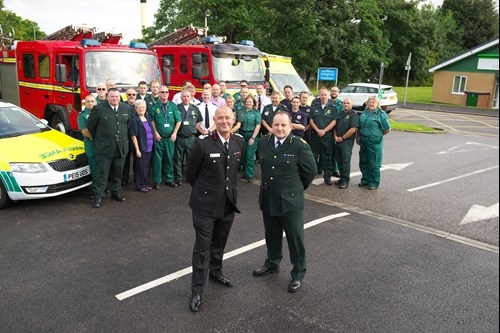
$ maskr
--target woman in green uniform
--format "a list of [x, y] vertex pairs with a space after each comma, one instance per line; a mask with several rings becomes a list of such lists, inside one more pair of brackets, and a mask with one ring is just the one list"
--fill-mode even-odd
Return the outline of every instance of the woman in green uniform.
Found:
[[383, 136], [390, 132], [390, 127], [389, 119], [385, 111], [380, 108], [378, 99], [375, 97], [370, 97], [367, 101], [367, 108], [361, 114], [359, 118], [359, 130], [356, 137], [356, 143], [360, 145], [359, 158], [359, 165], [362, 176], [359, 186], [374, 189], [378, 188], [380, 181], [380, 169], [382, 162]]
[[241, 114], [241, 126], [239, 132], [245, 139], [246, 145], [245, 156], [243, 156], [244, 168], [244, 173], [241, 179], [246, 179], [249, 183], [253, 182], [254, 172], [254, 160], [258, 142], [258, 137], [261, 125], [261, 113], [256, 110], [257, 106], [257, 102], [253, 96], [249, 96], [244, 100], [245, 110]]

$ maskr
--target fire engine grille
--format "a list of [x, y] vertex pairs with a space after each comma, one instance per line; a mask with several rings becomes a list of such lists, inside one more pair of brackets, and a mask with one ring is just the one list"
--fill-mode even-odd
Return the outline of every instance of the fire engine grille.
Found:
[[89, 164], [87, 155], [85, 153], [81, 153], [83, 154], [78, 155], [75, 160], [63, 159], [58, 160], [47, 163], [56, 171], [63, 172], [65, 171], [72, 170], [87, 166]]

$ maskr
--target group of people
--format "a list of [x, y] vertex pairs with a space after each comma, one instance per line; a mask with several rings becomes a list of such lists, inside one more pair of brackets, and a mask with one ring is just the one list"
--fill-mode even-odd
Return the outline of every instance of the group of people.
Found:
[[[376, 97], [370, 98], [360, 116], [352, 110], [352, 100], [340, 101], [337, 97], [340, 90], [335, 86], [329, 91], [323, 87], [319, 92], [319, 97], [309, 106], [307, 91], [294, 96], [291, 86], [285, 86], [283, 101], [277, 91], [267, 97], [263, 85], [257, 85], [255, 96], [250, 93], [247, 81], [240, 81], [241, 90], [232, 96], [226, 93], [224, 81], [204, 89], [200, 100], [195, 98], [193, 85], [185, 81], [182, 91], [173, 97], [174, 102], [169, 102], [169, 88], [154, 79], [149, 85], [141, 80], [136, 90], [129, 87], [126, 92], [126, 101], [122, 101], [120, 93], [112, 81], [97, 85], [96, 96], [90, 95], [85, 98], [86, 107], [79, 116], [79, 124], [93, 177], [92, 189], [93, 207], [99, 208], [108, 190], [114, 200], [125, 201], [120, 189], [127, 184], [130, 167], [125, 165], [133, 157], [133, 174], [137, 190], [144, 193], [160, 188], [162, 183], [174, 188], [182, 185], [183, 175], [192, 188], [189, 204], [196, 235], [192, 258], [192, 295], [189, 307], [195, 313], [201, 308], [203, 291], [208, 278], [227, 287], [232, 287], [233, 283], [222, 271], [223, 254], [235, 215], [240, 212], [237, 205], [237, 178], [253, 183], [255, 161], [256, 157], [261, 169], [259, 205], [263, 215], [267, 253], [265, 263], [253, 271], [253, 276], [261, 276], [278, 271], [282, 256], [282, 233], [286, 234], [292, 267], [288, 291], [293, 293], [301, 289], [306, 270], [304, 235], [304, 192], [318, 173], [322, 172], [325, 184], [332, 185], [332, 176], [337, 176], [339, 189], [349, 185], [351, 157], [354, 141], [360, 145], [360, 166], [362, 177], [359, 186], [375, 189], [379, 186], [383, 136], [391, 130], [387, 115], [380, 108]], [[152, 179], [152, 186], [147, 185], [149, 173]]]

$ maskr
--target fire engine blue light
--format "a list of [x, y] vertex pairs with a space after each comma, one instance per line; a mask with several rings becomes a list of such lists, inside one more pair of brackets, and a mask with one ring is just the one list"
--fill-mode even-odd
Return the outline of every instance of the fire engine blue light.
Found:
[[94, 39], [82, 39], [81, 43], [79, 44], [85, 47], [86, 46], [100, 46], [100, 42], [98, 40]]
[[255, 45], [253, 41], [251, 40], [242, 40], [240, 44], [242, 45], [253, 46]]
[[143, 49], [147, 49], [147, 45], [145, 43], [141, 42], [130, 42], [129, 47], [132, 48]]
[[220, 43], [222, 42], [220, 38], [218, 37], [212, 36], [209, 36], [205, 37], [205, 43], [214, 43], [212, 44]]

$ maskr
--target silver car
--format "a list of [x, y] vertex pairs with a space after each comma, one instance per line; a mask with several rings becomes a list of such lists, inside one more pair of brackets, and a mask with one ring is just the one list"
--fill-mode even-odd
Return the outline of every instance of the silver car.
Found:
[[397, 94], [390, 85], [381, 85], [369, 83], [352, 83], [341, 89], [338, 97], [342, 100], [346, 98], [351, 98], [353, 102], [353, 109], [360, 110], [364, 110], [366, 107], [366, 102], [369, 97], [374, 96], [379, 97], [380, 102], [380, 106], [385, 112], [389, 113], [397, 107], [398, 102], [398, 98]]

